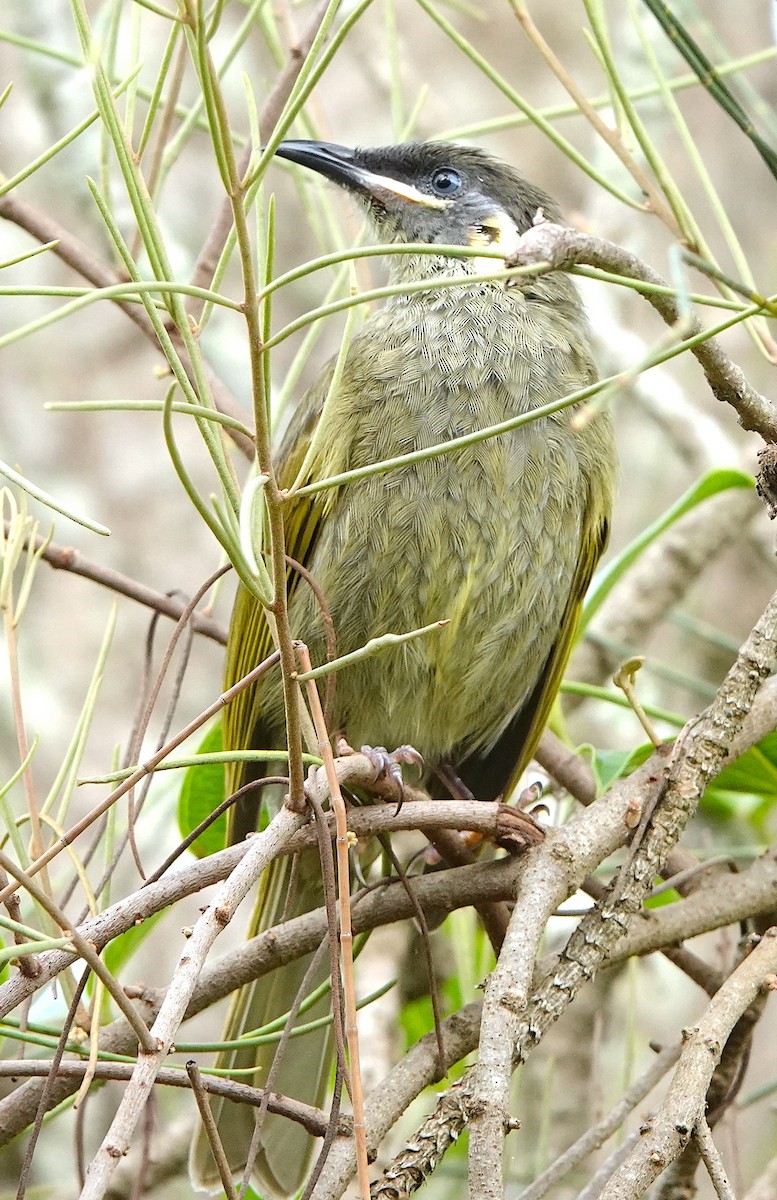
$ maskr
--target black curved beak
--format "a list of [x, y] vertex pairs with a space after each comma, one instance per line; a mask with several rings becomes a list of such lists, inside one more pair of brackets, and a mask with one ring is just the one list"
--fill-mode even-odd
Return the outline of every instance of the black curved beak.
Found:
[[362, 190], [370, 190], [365, 184], [365, 177], [369, 173], [355, 161], [356, 155], [353, 149], [335, 144], [310, 140], [289, 140], [281, 143], [276, 150], [277, 156], [311, 169], [339, 184]]
[[411, 184], [379, 174], [365, 166], [359, 159], [359, 151], [341, 145], [311, 140], [283, 141], [275, 151], [277, 156], [313, 170], [340, 185], [364, 194], [384, 204], [392, 198], [436, 209], [446, 209], [451, 202], [423, 192]]

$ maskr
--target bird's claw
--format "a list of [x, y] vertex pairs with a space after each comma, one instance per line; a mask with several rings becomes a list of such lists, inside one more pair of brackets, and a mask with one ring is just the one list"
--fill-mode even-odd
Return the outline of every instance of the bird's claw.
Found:
[[405, 798], [405, 790], [402, 772], [402, 765], [413, 765], [422, 771], [424, 766], [423, 758], [412, 746], [405, 744], [390, 752], [384, 747], [361, 746], [361, 752], [372, 764], [376, 771], [376, 783], [380, 783], [382, 791], [388, 790], [391, 794], [384, 798], [396, 800], [399, 811]]

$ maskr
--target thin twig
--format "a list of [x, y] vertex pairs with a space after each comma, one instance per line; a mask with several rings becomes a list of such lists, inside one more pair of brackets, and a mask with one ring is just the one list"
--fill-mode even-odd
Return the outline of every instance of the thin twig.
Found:
[[[767, 852], [749, 870], [694, 895], [688, 901], [661, 909], [640, 920], [631, 934], [617, 942], [609, 960], [612, 965], [737, 921], [749, 915], [773, 911], [777, 874], [775, 857]], [[323, 909], [249, 940], [203, 970], [186, 1013], [188, 1020], [241, 986], [298, 957], [314, 952], [326, 935], [327, 923]], [[97, 943], [132, 925], [135, 914], [147, 915], [225, 876], [224, 863], [234, 864], [250, 842], [188, 867], [180, 875], [143, 890], [112, 908], [81, 930]], [[414, 884], [418, 900], [430, 911], [445, 913], [480, 900], [514, 895], [522, 860], [502, 860], [419, 877]], [[437, 1053], [434, 1035], [430, 1034], [419, 1059], [412, 1057], [374, 1091], [366, 1108], [370, 1146], [376, 1144], [420, 1090], [436, 1079]], [[374, 890], [354, 906], [354, 933], [413, 917], [415, 911], [399, 884]], [[40, 1089], [33, 1079], [0, 1102], [0, 1146], [33, 1121]], [[433, 1147], [436, 1162], [445, 1150], [451, 1117], [467, 1100], [458, 1094], [442, 1101], [435, 1120], [422, 1130], [420, 1146]], [[614, 790], [592, 815], [597, 837], [601, 835], [600, 822], [619, 823], [634, 788], [645, 788], [645, 779], [626, 781], [627, 794]], [[136, 1039], [121, 1019], [101, 1032], [101, 1046], [110, 1053], [134, 1054]], [[350, 1178], [355, 1168], [350, 1152], [354, 1143], [337, 1141], [324, 1175], [328, 1183], [333, 1175]], [[1, 988], [6, 1013], [22, 1000], [31, 983], [19, 975]], [[460, 1026], [457, 1016], [453, 1022], [461, 1056], [470, 1052], [477, 1045], [477, 1025]], [[42, 956], [42, 979], [50, 979], [72, 962], [72, 957], [56, 952]], [[137, 997], [152, 1019], [162, 1003], [163, 993], [144, 989]], [[78, 1087], [64, 1078], [51, 1100], [57, 1104]], [[538, 979], [558, 965], [557, 956], [549, 956], [538, 965]], [[587, 842], [593, 829], [580, 829]], [[351, 813], [352, 827], [361, 813]], [[364, 810], [372, 815], [381, 810]]]
[[311, 1195], [325, 1164], [335, 1137], [340, 1114], [342, 1091], [344, 1085], [350, 1093], [350, 1084], [346, 1051], [345, 1010], [342, 979], [340, 971], [335, 863], [327, 819], [319, 798], [310, 790], [308, 794], [308, 800], [314, 815], [321, 863], [327, 919], [327, 944], [329, 948], [333, 1027], [336, 1060], [335, 1081], [329, 1126], [305, 1187], [301, 1200]]
[[[40, 973], [40, 964], [36, 954], [20, 954], [17, 961], [20, 972], [31, 979], [35, 979]], [[17, 924], [22, 924], [21, 904], [17, 893], [13, 893], [6, 901], [6, 906], [10, 919]], [[19, 930], [13, 930], [14, 943], [19, 946], [23, 946], [29, 939]], [[0, 871], [0, 887], [6, 884], [8, 879], [4, 872]]]
[[262, 870], [266, 868], [304, 818], [284, 806], [268, 827], [250, 840], [245, 855], [196, 924], [176, 968], [169, 988], [151, 1031], [157, 1051], [141, 1055], [110, 1127], [89, 1167], [81, 1200], [101, 1200], [118, 1161], [128, 1150], [147, 1095], [166, 1056], [169, 1052], [187, 1008], [205, 959], [213, 943], [229, 922], [238, 906]]
[[622, 1125], [631, 1112], [653, 1089], [676, 1063], [681, 1051], [680, 1044], [664, 1049], [650, 1064], [643, 1074], [630, 1086], [610, 1112], [578, 1138], [564, 1153], [520, 1194], [517, 1200], [541, 1200], [551, 1188], [555, 1188], [567, 1174], [607, 1141]]
[[[0, 1077], [9, 1079], [45, 1077], [49, 1076], [79, 1080], [86, 1074], [89, 1064], [83, 1061], [75, 1060], [58, 1061], [54, 1060], [26, 1059], [0, 1060]], [[299, 1124], [315, 1137], [323, 1137], [329, 1125], [329, 1116], [321, 1110], [273, 1091], [267, 1101], [269, 1111], [283, 1116]], [[230, 1079], [206, 1075], [201, 1077], [201, 1088], [209, 1094], [256, 1107], [263, 1103], [267, 1089], [255, 1087]], [[94, 1078], [100, 1080], [129, 1081], [135, 1068], [133, 1063], [101, 1061], [95, 1065]], [[186, 1075], [174, 1067], [165, 1067], [158, 1072], [155, 1084], [186, 1090], [190, 1086]], [[343, 1117], [336, 1131], [347, 1136], [351, 1127], [349, 1117]]]
[[144, 882], [144, 886], [148, 886], [158, 881], [192, 844], [224, 814], [248, 795], [269, 786], [288, 786], [288, 776], [264, 776], [259, 779], [251, 780], [229, 796], [211, 811], [175, 848], [162, 863]]
[[[177, 597], [156, 591], [114, 570], [86, 558], [75, 548], [58, 546], [41, 537], [35, 537], [32, 543], [36, 549], [44, 545], [42, 558], [55, 569], [63, 570], [86, 578], [175, 620], [179, 619], [186, 605]], [[225, 646], [227, 639], [227, 629], [211, 617], [195, 613], [190, 620], [195, 631]]]
[[[451, 1117], [444, 1122], [452, 1145], [470, 1117], [470, 1188], [483, 1199], [502, 1195], [502, 1148], [506, 1129], [509, 1080], [514, 1065], [524, 1060], [573, 999], [577, 991], [613, 954], [617, 941], [641, 906], [671, 847], [676, 843], [708, 782], [721, 770], [729, 744], [739, 731], [762, 681], [771, 674], [777, 655], [777, 597], [775, 593], [744, 645], [707, 711], [688, 724], [672, 750], [672, 766], [653, 772], [654, 787], [640, 792], [642, 815], [650, 814], [650, 825], [640, 840], [640, 829], [633, 838], [628, 859], [613, 883], [604, 902], [579, 922], [558, 962], [549, 972], [529, 1001], [531, 978], [520, 936], [520, 923], [525, 920], [531, 942], [536, 936], [539, 908], [546, 908], [546, 918], [581, 880], [575, 877], [580, 866], [587, 875], [585, 850], [561, 845], [575, 829], [575, 820], [533, 852], [532, 863], [548, 858], [548, 878], [538, 877], [536, 890], [515, 907], [508, 936], [515, 947], [515, 962], [501, 961], [488, 982], [489, 1022], [480, 1035], [489, 1042], [486, 1063], [469, 1070], [452, 1088], [459, 1094], [458, 1102], [447, 1107]], [[448, 1104], [447, 1094], [416, 1136], [434, 1126], [440, 1154], [445, 1153], [438, 1112]], [[602, 801], [596, 800], [582, 816], [590, 839], [592, 815]], [[417, 1187], [423, 1177], [411, 1171], [408, 1175]]]
[[702, 1116], [699, 1120], [694, 1130], [694, 1136], [716, 1192], [720, 1200], [736, 1200], [735, 1192], [729, 1181], [706, 1119]]
[[756, 998], [763, 987], [773, 990], [777, 984], [777, 929], [771, 929], [764, 935], [759, 944], [724, 983], [695, 1027], [685, 1031], [685, 1044], [668, 1093], [649, 1131], [600, 1193], [601, 1200], [635, 1200], [647, 1190], [662, 1170], [678, 1156], [689, 1142], [704, 1113], [705, 1098], [715, 1069], [728, 1038], [739, 1019]]
[[683, 233], [672, 211], [654, 180], [644, 169], [627, 147], [619, 129], [608, 126], [590, 102], [586, 95], [566, 69], [534, 23], [523, 0], [508, 0], [516, 17], [530, 39], [572, 99], [577, 109], [586, 119], [631, 175], [647, 202], [647, 207], [659, 217], [675, 237], [682, 241]]
[[186, 1072], [190, 1082], [202, 1123], [221, 1181], [222, 1186], [229, 1200], [237, 1200], [237, 1193], [232, 1180], [232, 1175], [227, 1158], [207, 1096], [198, 1065], [193, 1059], [186, 1062]]
[[145, 1023], [128, 998], [122, 987], [100, 958], [93, 944], [73, 929], [66, 915], [46, 892], [24, 871], [0, 850], [0, 866], [10, 875], [34, 898], [71, 940], [78, 954], [102, 982], [136, 1034], [140, 1047], [148, 1053], [153, 1053], [157, 1047]]
[[[266, 671], [279, 662], [280, 654], [276, 651], [222, 694], [163, 747], [157, 751], [105, 798], [55, 842], [47, 851], [28, 867], [25, 877], [30, 878], [68, 846], [97, 819], [147, 775], [151, 773], [176, 748], [233, 700], [241, 691], [250, 686]], [[9, 885], [0, 891], [0, 903], [21, 885]]]
[[[171, 695], [156, 747], [157, 752], [166, 743], [188, 663], [193, 637], [191, 621], [197, 606], [210, 589], [231, 569], [229, 565], [223, 565], [210, 575], [197, 589], [193, 596], [186, 602], [169, 640], [155, 679], [145, 695], [137, 722], [129, 740], [124, 765], [128, 766], [137, 759], [157, 702], [160, 691], [180, 639], [186, 632], [187, 638], [182, 655], [182, 660], [174, 682]], [[134, 842], [134, 823], [144, 804], [151, 782], [149, 775], [144, 781], [140, 796], [136, 805], [132, 790], [128, 794], [129, 814], [128, 835], [133, 846], [133, 853], [141, 878], [145, 877]], [[147, 643], [147, 653], [150, 662], [153, 632], [158, 616], [154, 613]], [[124, 845], [123, 841], [118, 853], [123, 851]]]
[[[369, 1200], [369, 1173], [361, 1078], [355, 990], [353, 970], [353, 936], [351, 920], [349, 874], [349, 853], [350, 839], [347, 815], [334, 763], [334, 758], [315, 679], [306, 681], [305, 688], [318, 742], [318, 749], [324, 763], [331, 805], [336, 819], [337, 872], [339, 892], [339, 934], [343, 964], [343, 976], [345, 1000], [346, 1034], [349, 1052], [349, 1062], [358, 1176], [362, 1200]], [[307, 647], [302, 643], [297, 643], [296, 648], [304, 672], [311, 671], [312, 665]]]
[[579, 1192], [575, 1200], [598, 1200], [602, 1189], [614, 1172], [623, 1162], [649, 1126], [649, 1121], [646, 1121], [641, 1128], [631, 1132], [621, 1145], [616, 1146], [601, 1165], [596, 1170], [586, 1186]]
[[[82, 996], [91, 972], [88, 965], [84, 970], [76, 986], [65, 1017], [62, 1030], [54, 1056], [50, 1063], [41, 1065], [47, 1065], [49, 1069], [45, 1072], [46, 1082], [42, 1090], [31, 1134], [26, 1148], [24, 1161], [20, 1172], [17, 1193], [17, 1200], [22, 1200], [25, 1193], [36, 1145], [49, 1104], [49, 1097], [55, 1080], [59, 1073], [72, 1026], [75, 1020]], [[91, 1064], [83, 1063], [83, 1069], [85, 1074]], [[28, 1061], [22, 1065], [29, 1066]]]

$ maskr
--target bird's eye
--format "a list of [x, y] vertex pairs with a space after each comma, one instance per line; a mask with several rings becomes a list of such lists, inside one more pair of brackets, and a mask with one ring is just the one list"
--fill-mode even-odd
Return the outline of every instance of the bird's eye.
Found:
[[462, 179], [458, 172], [450, 168], [442, 168], [434, 173], [431, 179], [431, 185], [434, 192], [438, 195], [447, 197], [456, 193], [462, 187]]

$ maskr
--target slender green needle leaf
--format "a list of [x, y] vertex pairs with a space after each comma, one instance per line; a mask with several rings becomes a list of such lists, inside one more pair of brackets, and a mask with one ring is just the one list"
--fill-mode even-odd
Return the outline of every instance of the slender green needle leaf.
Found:
[[32, 249], [10, 259], [0, 262], [0, 271], [25, 262], [43, 253], [55, 248], [59, 245], [59, 241], [53, 241], [37, 246]]
[[[604, 701], [625, 709], [633, 710], [631, 703], [623, 694], [600, 686], [565, 679], [561, 686], [560, 692]], [[686, 724], [686, 716], [645, 703], [642, 706], [647, 715], [681, 729]]]
[[663, 0], [642, 0], [656, 19], [669, 39], [697, 76], [701, 84], [716, 103], [742, 131], [751, 142], [772, 175], [777, 179], [777, 151], [758, 134], [751, 119], [729, 87], [721, 78], [714, 65]]
[[89, 518], [78, 514], [58, 501], [48, 493], [14, 470], [6, 463], [0, 461], [0, 474], [47, 507], [89, 530], [104, 536], [110, 535], [109, 528]]
[[[47, 411], [67, 412], [86, 411], [144, 411], [163, 412], [165, 405], [163, 400], [134, 401], [130, 400], [96, 400], [94, 401], [54, 401], [45, 403], [43, 407]], [[171, 406], [173, 412], [195, 416], [199, 419], [215, 422], [229, 429], [233, 429], [253, 440], [253, 432], [249, 427], [233, 417], [215, 410], [203, 409], [202, 405], [195, 405], [175, 400]]]

